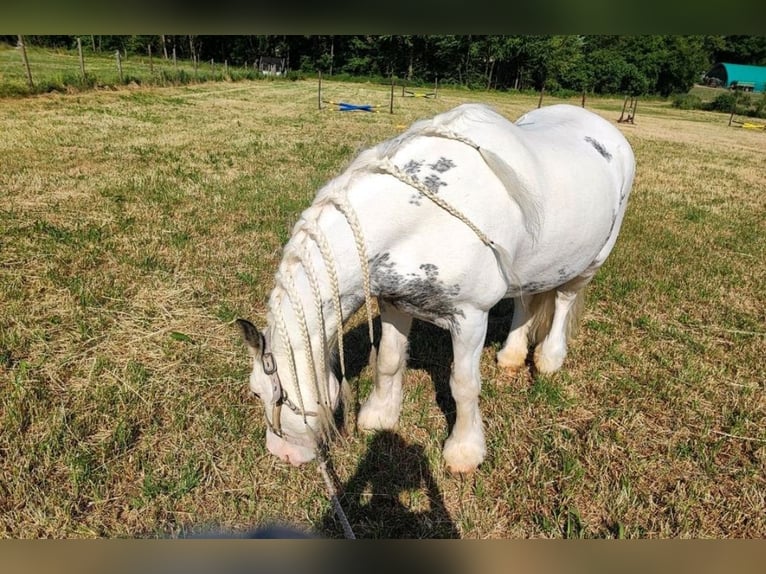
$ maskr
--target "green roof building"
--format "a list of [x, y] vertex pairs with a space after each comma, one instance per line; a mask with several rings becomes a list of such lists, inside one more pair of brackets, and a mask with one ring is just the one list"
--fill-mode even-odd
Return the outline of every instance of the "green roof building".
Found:
[[747, 91], [753, 91], [762, 92], [766, 91], [766, 67], [762, 66], [745, 65], [726, 63], [717, 63], [705, 74], [705, 83], [719, 85], [726, 88], [735, 88]]

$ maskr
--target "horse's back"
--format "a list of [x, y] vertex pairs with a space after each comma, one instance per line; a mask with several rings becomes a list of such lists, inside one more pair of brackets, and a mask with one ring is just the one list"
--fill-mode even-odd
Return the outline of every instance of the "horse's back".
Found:
[[521, 234], [496, 221], [495, 238], [505, 237], [509, 249], [517, 253], [515, 270], [520, 280], [528, 286], [535, 285], [544, 290], [583, 274], [590, 274], [603, 263], [614, 245], [624, 213], [634, 173], [634, 158], [630, 145], [618, 129], [599, 115], [579, 107], [563, 104], [543, 107], [523, 115], [513, 123], [485, 106], [469, 103], [440, 116], [483, 148], [492, 150], [515, 174], [514, 180], [525, 188], [509, 191], [516, 199], [526, 196], [538, 209], [539, 225], [534, 226], [535, 234]]
[[536, 156], [553, 163], [567, 165], [589, 159], [595, 160], [595, 164], [618, 178], [632, 181], [635, 161], [631, 147], [624, 136], [617, 128], [604, 118], [583, 108], [566, 104], [558, 104], [533, 110], [518, 118], [514, 124], [522, 134], [527, 146], [533, 149]]

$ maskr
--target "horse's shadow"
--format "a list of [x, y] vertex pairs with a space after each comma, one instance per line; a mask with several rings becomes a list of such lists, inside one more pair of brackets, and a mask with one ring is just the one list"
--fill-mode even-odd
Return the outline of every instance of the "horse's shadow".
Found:
[[[357, 538], [458, 538], [459, 534], [445, 506], [443, 498], [430, 471], [430, 466], [421, 445], [409, 444], [398, 434], [390, 431], [380, 431], [370, 437], [366, 455], [359, 464], [353, 476], [344, 484], [340, 502]], [[331, 507], [322, 520], [320, 529], [324, 535], [331, 537], [343, 537], [342, 525]]]
[[[422, 446], [408, 443], [397, 433], [382, 430], [370, 438], [366, 454], [353, 475], [343, 486], [341, 504], [357, 536], [361, 538], [459, 538], [459, 533], [445, 506], [443, 497], [430, 471], [430, 465]], [[410, 336], [408, 369], [425, 369], [433, 382], [437, 403], [444, 414], [450, 432], [455, 420], [455, 406], [449, 387], [452, 356], [451, 339], [448, 332], [432, 325], [415, 320]], [[365, 360], [369, 347], [367, 329], [364, 323], [347, 334], [347, 377], [358, 377], [367, 364]], [[512, 301], [502, 301], [491, 311], [485, 347], [504, 342], [510, 325], [513, 307]], [[342, 526], [331, 507], [320, 526], [324, 534], [335, 537], [343, 536]], [[376, 342], [380, 336], [380, 320], [376, 318], [374, 324]]]

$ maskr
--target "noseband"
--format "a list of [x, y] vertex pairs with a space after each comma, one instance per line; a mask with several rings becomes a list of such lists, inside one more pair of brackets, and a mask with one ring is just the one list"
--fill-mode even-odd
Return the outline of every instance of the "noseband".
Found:
[[286, 441], [295, 443], [295, 441], [291, 441], [283, 434], [281, 423], [281, 410], [283, 405], [286, 406], [297, 415], [302, 417], [307, 426], [306, 416], [318, 416], [318, 413], [311, 411], [305, 411], [291, 401], [281, 383], [277, 370], [277, 366], [272, 353], [267, 339], [262, 333], [262, 347], [263, 351], [261, 359], [264, 373], [269, 376], [272, 388], [272, 404], [271, 421], [267, 415], [266, 420], [267, 426], [272, 433]]

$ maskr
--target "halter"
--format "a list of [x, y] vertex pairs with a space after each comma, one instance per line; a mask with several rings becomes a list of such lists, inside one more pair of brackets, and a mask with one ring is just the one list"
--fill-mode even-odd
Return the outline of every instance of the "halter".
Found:
[[279, 437], [289, 441], [285, 436], [282, 430], [281, 421], [281, 410], [283, 405], [288, 407], [292, 411], [299, 416], [303, 417], [305, 423], [306, 416], [318, 416], [318, 413], [311, 411], [303, 411], [291, 401], [283, 387], [277, 370], [277, 366], [267, 338], [261, 333], [263, 351], [261, 359], [262, 367], [265, 374], [269, 376], [272, 389], [272, 413], [271, 420], [266, 416], [266, 422], [267, 426], [272, 433]]

